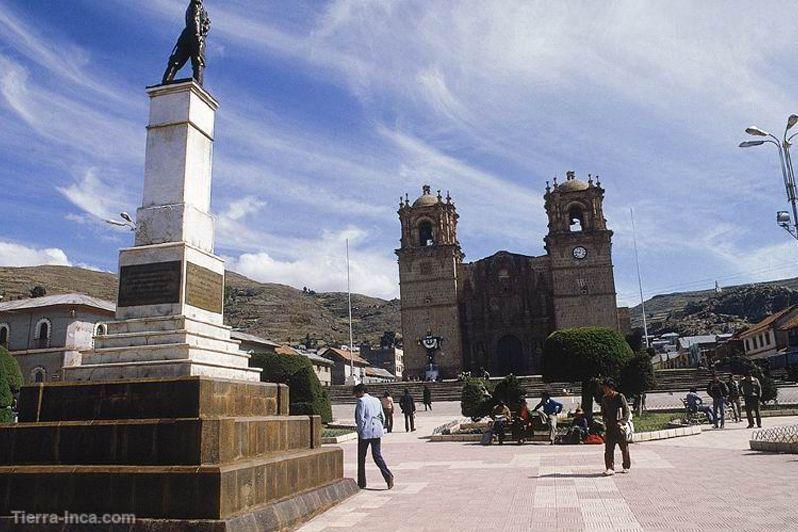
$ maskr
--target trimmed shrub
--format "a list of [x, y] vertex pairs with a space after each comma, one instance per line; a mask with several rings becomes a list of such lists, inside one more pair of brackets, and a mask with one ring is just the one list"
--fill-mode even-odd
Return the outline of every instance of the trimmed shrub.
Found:
[[260, 354], [253, 354], [250, 360], [250, 366], [262, 368], [261, 381], [286, 384], [289, 386], [289, 396], [290, 400], [289, 409], [291, 415], [319, 415], [326, 424], [333, 420], [330, 401], [322, 387], [309, 359], [300, 355]]
[[9, 423], [13, 421], [13, 416], [11, 411], [11, 407], [13, 400], [13, 396], [10, 385], [10, 380], [4, 364], [0, 364], [0, 423]]
[[619, 381], [619, 385], [622, 392], [631, 396], [637, 396], [655, 388], [656, 384], [655, 374], [650, 355], [643, 353], [638, 353], [628, 360], [628, 361], [621, 371]]
[[502, 400], [508, 408], [514, 411], [518, 410], [526, 394], [526, 390], [521, 384], [517, 377], [511, 374], [506, 377], [496, 385], [493, 395], [493, 399], [492, 404], [494, 405]]
[[4, 347], [0, 346], [0, 364], [4, 367], [10, 388], [11, 388], [12, 393], [17, 393], [23, 384], [23, 377], [17, 360]]
[[492, 403], [491, 396], [483, 380], [474, 378], [466, 378], [461, 394], [461, 411], [463, 416], [471, 418], [475, 422], [481, 419], [489, 414]]
[[626, 364], [621, 371], [619, 382], [620, 390], [628, 397], [634, 397], [635, 410], [638, 415], [642, 414], [642, 396], [648, 391], [656, 387], [656, 381], [655, 374], [650, 355], [644, 352], [635, 354]]
[[584, 327], [559, 330], [553, 333], [546, 339], [543, 349], [543, 377], [545, 382], [580, 382], [582, 386], [582, 396], [581, 405], [587, 416], [591, 416], [595, 389], [595, 380], [608, 377], [618, 379], [622, 370], [634, 354], [622, 335], [613, 329], [594, 327]]

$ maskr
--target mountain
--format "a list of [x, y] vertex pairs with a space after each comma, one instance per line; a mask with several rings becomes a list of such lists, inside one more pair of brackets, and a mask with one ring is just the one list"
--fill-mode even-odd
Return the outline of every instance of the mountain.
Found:
[[[649, 333], [655, 335], [670, 332], [675, 332], [684, 335], [695, 335], [709, 333], [733, 333], [761, 320], [768, 315], [789, 305], [798, 304], [798, 277], [780, 280], [726, 287], [719, 292], [712, 290], [673, 293], [655, 296], [645, 302], [646, 315]], [[642, 327], [642, 318], [641, 305], [631, 308], [632, 327]]]
[[[225, 321], [229, 326], [279, 342], [301, 342], [308, 336], [318, 343], [333, 345], [349, 343], [347, 293], [318, 293], [300, 290], [285, 285], [270, 283], [260, 283], [233, 272], [227, 272], [225, 291]], [[42, 285], [49, 294], [79, 292], [116, 302], [117, 292], [117, 278], [114, 274], [64, 266], [37, 266], [33, 267], [0, 267], [0, 292], [6, 300], [29, 296], [31, 288]], [[377, 344], [384, 331], [400, 331], [400, 309], [399, 300], [390, 301], [357, 294], [352, 294], [354, 343], [365, 341]]]

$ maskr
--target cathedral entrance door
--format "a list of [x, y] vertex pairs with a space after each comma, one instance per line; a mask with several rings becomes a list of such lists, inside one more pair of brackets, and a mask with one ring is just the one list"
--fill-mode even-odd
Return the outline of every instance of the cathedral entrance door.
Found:
[[496, 371], [498, 376], [504, 376], [512, 373], [515, 375], [526, 375], [528, 371], [527, 362], [523, 352], [523, 347], [521, 342], [516, 336], [508, 335], [500, 339], [497, 346], [495, 364]]

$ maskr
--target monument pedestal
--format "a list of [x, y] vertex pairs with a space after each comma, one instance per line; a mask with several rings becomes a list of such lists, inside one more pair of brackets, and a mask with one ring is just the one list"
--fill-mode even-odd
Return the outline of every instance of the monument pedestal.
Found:
[[44, 514], [135, 514], [136, 523], [102, 528], [106, 530], [145, 531], [256, 531], [289, 529], [358, 491], [353, 479], [343, 479], [343, 451], [339, 448], [321, 448], [321, 419], [317, 416], [288, 416], [288, 388], [284, 385], [188, 377], [173, 379], [146, 379], [114, 382], [58, 383], [23, 387], [20, 400], [20, 423], [0, 427], [0, 516], [0, 530], [80, 530], [60, 524], [28, 526], [14, 522], [13, 511]]
[[0, 426], [0, 530], [81, 531], [88, 528], [79, 522], [33, 523], [13, 519], [14, 513], [72, 515], [133, 514], [136, 522], [99, 526], [100, 530], [132, 532], [240, 532], [287, 530], [358, 491], [353, 480], [343, 478], [343, 450], [321, 447], [321, 419], [317, 416], [288, 416], [288, 387], [259, 382], [261, 369], [248, 367], [249, 355], [241, 351], [223, 322], [224, 264], [213, 252], [213, 218], [210, 213], [211, 169], [215, 100], [193, 81], [148, 88], [151, 100], [142, 206], [138, 212], [135, 246], [120, 251], [119, 294], [115, 321], [107, 323], [107, 334], [95, 337], [95, 349], [84, 355], [81, 365], [64, 369], [64, 381], [22, 387], [18, 424]]

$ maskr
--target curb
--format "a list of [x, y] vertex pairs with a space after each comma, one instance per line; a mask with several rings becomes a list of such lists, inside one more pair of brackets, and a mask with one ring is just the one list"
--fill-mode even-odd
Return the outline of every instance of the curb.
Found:
[[702, 429], [698, 424], [684, 427], [655, 431], [634, 433], [632, 440], [632, 443], [668, 439], [676, 437], [697, 435], [702, 433]]
[[757, 440], [750, 440], [749, 443], [751, 450], [775, 453], [783, 453], [798, 454], [798, 443], [781, 442], [777, 442]]
[[351, 433], [345, 434], [339, 436], [331, 437], [322, 437], [322, 444], [337, 444], [357, 439], [357, 433], [352, 431]]

